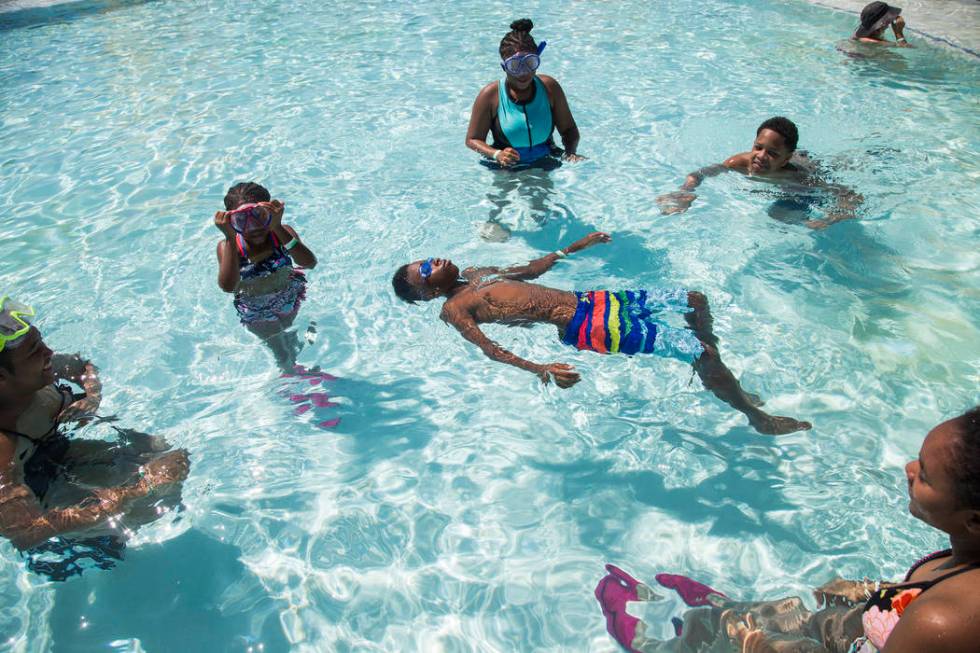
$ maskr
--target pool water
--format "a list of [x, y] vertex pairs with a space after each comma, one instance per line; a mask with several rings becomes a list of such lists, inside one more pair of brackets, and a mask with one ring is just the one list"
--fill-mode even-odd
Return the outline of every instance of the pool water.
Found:
[[[287, 3], [237, 0], [86, 3], [0, 14], [0, 289], [35, 306], [49, 345], [93, 358], [106, 383], [102, 410], [134, 428], [164, 436], [192, 452], [183, 510], [139, 531], [119, 565], [54, 583], [29, 572], [12, 546], [0, 543], [0, 648], [19, 651], [559, 651], [616, 651], [591, 591], [610, 561], [649, 581], [659, 571], [687, 574], [741, 599], [802, 595], [832, 577], [893, 577], [942, 540], [908, 515], [902, 467], [932, 425], [975, 404], [980, 376], [980, 144], [977, 59], [932, 44], [855, 59], [838, 52], [836, 38], [852, 31], [852, 17], [799, 2], [752, 0], [596, 3], [368, 2], [337, 8], [312, 0]], [[486, 264], [524, 262], [596, 229], [612, 232], [614, 241], [563, 261], [541, 281], [565, 289], [685, 286], [708, 294], [725, 360], [771, 412], [813, 421], [813, 431], [761, 437], [674, 360], [599, 356], [564, 348], [550, 327], [486, 330], [505, 347], [538, 362], [572, 362], [584, 379], [570, 391], [542, 385], [531, 374], [489, 361], [438, 319], [438, 305], [405, 306], [391, 293], [390, 276], [399, 264], [428, 255]], [[257, 179], [286, 203], [286, 217], [319, 257], [296, 328], [316, 320], [318, 337], [299, 357], [339, 377], [320, 386], [339, 405], [296, 415], [270, 353], [239, 325], [230, 299], [216, 285], [214, 213], [232, 182]], [[540, 71], [561, 80], [582, 134], [583, 163], [516, 174], [490, 172], [463, 144], [470, 108], [479, 88], [500, 75], [496, 47], [513, 18], [532, 16], [535, 37], [549, 42]], [[798, 122], [802, 147], [865, 199], [858, 219], [813, 232], [801, 224], [824, 211], [736, 174], [707, 179], [687, 214], [662, 217], [653, 200], [679, 186], [687, 172], [749, 148], [758, 123], [776, 113]], [[491, 219], [510, 237], [493, 243], [479, 235]], [[93, 424], [78, 435], [109, 439], [108, 427]]]

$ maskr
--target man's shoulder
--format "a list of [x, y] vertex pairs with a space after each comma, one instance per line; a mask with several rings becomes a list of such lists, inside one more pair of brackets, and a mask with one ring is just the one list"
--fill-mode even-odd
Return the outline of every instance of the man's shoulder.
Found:
[[742, 153], [734, 154], [724, 161], [722, 165], [726, 168], [731, 169], [746, 169], [748, 166], [751, 153], [749, 152], [744, 152]]

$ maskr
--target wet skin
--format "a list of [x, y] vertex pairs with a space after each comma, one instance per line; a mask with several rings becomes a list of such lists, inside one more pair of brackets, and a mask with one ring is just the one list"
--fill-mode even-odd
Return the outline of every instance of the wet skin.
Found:
[[[553, 379], [559, 387], [566, 388], [578, 383], [580, 376], [571, 365], [560, 363], [538, 364], [522, 358], [504, 349], [487, 337], [478, 326], [484, 323], [498, 323], [513, 326], [547, 323], [558, 327], [560, 337], [574, 316], [578, 305], [576, 294], [527, 282], [550, 269], [559, 256], [551, 253], [526, 265], [509, 268], [469, 268], [460, 273], [459, 268], [449, 259], [432, 259], [432, 274], [424, 279], [420, 271], [423, 261], [415, 261], [408, 266], [408, 281], [426, 301], [440, 297], [447, 297], [439, 317], [457, 329], [464, 338], [477, 345], [489, 358], [535, 373], [545, 384]], [[688, 300], [692, 310], [684, 316], [704, 347], [704, 352], [694, 365], [705, 386], [719, 398], [746, 415], [753, 426], [762, 433], [777, 434], [812, 428], [810, 424], [786, 417], [768, 415], [760, 409], [758, 398], [744, 392], [731, 372], [722, 362], [716, 347], [717, 339], [711, 330], [712, 320], [704, 294], [691, 292]], [[608, 235], [596, 232], [565, 248], [570, 253], [609, 240]]]
[[705, 177], [712, 177], [727, 171], [740, 172], [749, 176], [759, 177], [775, 183], [794, 183], [805, 187], [826, 190], [835, 197], [837, 206], [822, 220], [810, 220], [805, 224], [812, 229], [822, 229], [837, 221], [855, 217], [854, 211], [864, 198], [852, 190], [834, 183], [830, 183], [815, 176], [812, 163], [799, 157], [793, 162], [795, 151], [788, 147], [783, 136], [777, 132], [767, 128], [759, 131], [750, 151], [731, 156], [722, 163], [709, 166], [688, 175], [680, 190], [660, 196], [656, 200], [662, 214], [684, 213], [697, 197], [692, 191], [697, 188]]
[[9, 369], [0, 367], [0, 534], [21, 549], [30, 548], [55, 535], [88, 533], [122, 513], [128, 514], [135, 502], [151, 494], [158, 499], [165, 491], [179, 502], [180, 484], [187, 476], [189, 465], [187, 452], [183, 450], [166, 451], [166, 446], [143, 453], [141, 477], [120, 485], [106, 486], [77, 466], [80, 451], [111, 450], [115, 446], [103, 441], [72, 440], [62, 462], [72, 468], [72, 482], [85, 489], [87, 497], [79, 503], [44, 509], [24, 479], [24, 463], [15, 456], [20, 435], [16, 432], [19, 420], [28, 410], [41, 411], [46, 404], [34, 404], [36, 394], [61, 379], [85, 388], [85, 396], [64, 408], [54, 405], [46, 405], [50, 413], [33, 413], [55, 425], [91, 418], [101, 399], [101, 386], [94, 366], [76, 356], [55, 355], [46, 345], [37, 329], [33, 327], [9, 352]]
[[[548, 75], [538, 75], [537, 71], [515, 76], [506, 73], [505, 83], [507, 95], [515, 102], [523, 103], [531, 99], [533, 92], [533, 81], [536, 76], [544, 86], [551, 107], [553, 124], [561, 139], [564, 152], [562, 159], [569, 161], [578, 161], [584, 158], [576, 153], [580, 137], [579, 132], [563, 90], [558, 81]], [[495, 81], [485, 86], [480, 92], [474, 102], [465, 140], [466, 146], [488, 158], [493, 158], [496, 154], [496, 162], [506, 168], [519, 162], [521, 156], [513, 147], [506, 147], [499, 150], [488, 144], [486, 139], [497, 113], [498, 103], [499, 82]], [[518, 55], [533, 54], [521, 50]]]

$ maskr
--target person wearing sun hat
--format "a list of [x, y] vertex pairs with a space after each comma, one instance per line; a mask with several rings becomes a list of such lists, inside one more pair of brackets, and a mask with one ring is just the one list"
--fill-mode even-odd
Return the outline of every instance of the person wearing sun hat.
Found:
[[[67, 422], [94, 420], [101, 401], [102, 385], [95, 365], [79, 356], [56, 354], [47, 346], [34, 323], [35, 309], [0, 293], [0, 534], [22, 550], [33, 549], [54, 537], [68, 534], [90, 536], [111, 520], [126, 512], [126, 527], [132, 529], [141, 518], [129, 518], [141, 499], [179, 498], [180, 485], [187, 475], [189, 463], [186, 450], [170, 450], [164, 439], [117, 428], [123, 445], [99, 440], [69, 439], [63, 430]], [[69, 384], [85, 390], [77, 394]]]
[[908, 44], [904, 36], [905, 21], [901, 16], [901, 8], [891, 6], [884, 2], [874, 1], [865, 6], [861, 13], [860, 24], [853, 37], [860, 42], [891, 45], [892, 43], [883, 37], [886, 29], [891, 26], [898, 45], [907, 48]]

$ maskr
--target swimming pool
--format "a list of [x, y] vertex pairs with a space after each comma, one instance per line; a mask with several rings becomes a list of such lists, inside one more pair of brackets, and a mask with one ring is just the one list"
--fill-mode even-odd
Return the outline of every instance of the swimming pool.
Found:
[[[139, 532], [122, 565], [53, 585], [29, 573], [10, 545], [0, 543], [0, 636], [10, 650], [230, 651], [335, 650], [616, 650], [591, 593], [606, 561], [619, 563], [645, 579], [662, 570], [688, 574], [736, 596], [774, 597], [806, 591], [831, 577], [894, 576], [939, 540], [906, 513], [901, 467], [933, 424], [975, 402], [980, 372], [977, 60], [927, 44], [873, 60], [849, 59], [835, 50], [834, 37], [853, 30], [851, 18], [799, 2], [725, 1], [650, 3], [453, 3], [364, 3], [340, 13], [311, 0], [281, 3], [226, 1], [85, 4], [0, 17], [0, 244], [0, 288], [35, 305], [49, 344], [92, 356], [106, 382], [103, 411], [122, 415], [124, 424], [170, 437], [193, 454], [183, 511]], [[535, 360], [573, 362], [585, 378], [571, 391], [545, 387], [524, 372], [490, 362], [437, 320], [437, 306], [405, 307], [392, 296], [389, 279], [396, 266], [425, 254], [478, 263], [522, 262], [596, 228], [613, 232], [614, 242], [566, 261], [542, 281], [565, 289], [688, 285], [709, 295], [725, 360], [772, 411], [813, 421], [813, 431], [768, 439], [691, 380], [690, 369], [675, 361], [601, 357], [562, 348], [551, 329], [487, 329], [502, 344]], [[342, 423], [324, 432], [275, 393], [280, 386], [271, 356], [238, 323], [230, 299], [215, 285], [213, 214], [229, 184], [258, 179], [287, 203], [287, 215], [321, 259], [297, 325], [316, 319], [320, 338], [299, 357], [340, 377], [328, 386]], [[584, 162], [543, 175], [501, 175], [482, 168], [462, 141], [477, 90], [498, 74], [497, 43], [517, 14], [534, 17], [536, 38], [549, 40], [541, 70], [561, 80], [581, 131]], [[653, 198], [676, 187], [688, 171], [746, 148], [758, 123], [778, 113], [800, 125], [802, 145], [866, 198], [861, 219], [813, 232], [777, 209], [770, 189], [736, 175], [707, 180], [687, 214], [661, 217]], [[481, 240], [479, 229], [492, 216], [513, 234], [503, 244]]]

